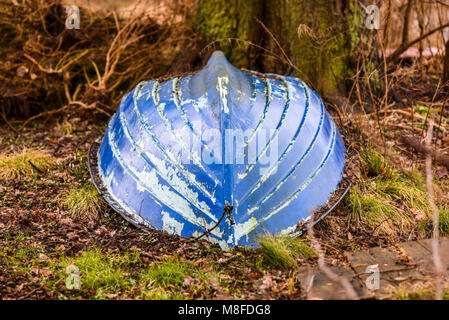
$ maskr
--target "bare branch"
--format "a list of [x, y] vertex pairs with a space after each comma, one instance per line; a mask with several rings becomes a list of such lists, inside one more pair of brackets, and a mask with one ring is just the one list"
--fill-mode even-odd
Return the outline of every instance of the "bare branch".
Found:
[[402, 43], [387, 59], [388, 62], [391, 62], [395, 60], [404, 52], [409, 48], [416, 44], [417, 43], [428, 37], [434, 33], [439, 31], [445, 28], [449, 27], [449, 23], [442, 25], [428, 32], [416, 39], [408, 43]]
[[314, 215], [312, 214], [310, 219], [308, 231], [308, 236], [311, 241], [312, 245], [318, 254], [318, 265], [320, 270], [332, 281], [341, 284], [345, 291], [348, 298], [352, 300], [357, 300], [359, 299], [358, 295], [349, 281], [345, 278], [336, 274], [329, 268], [327, 266], [324, 260], [324, 254], [320, 244], [314, 236], [313, 227]]
[[[441, 258], [440, 254], [439, 237], [439, 211], [435, 203], [434, 198], [434, 194], [432, 176], [432, 155], [429, 151], [426, 156], [426, 184], [428, 195], [428, 199], [430, 207], [433, 213], [433, 229], [432, 248], [432, 252], [433, 260], [435, 268], [435, 284], [436, 288], [435, 297], [436, 300], [442, 300], [442, 283], [443, 267]], [[434, 120], [430, 119], [426, 139], [426, 146], [430, 151], [433, 132], [433, 121]]]

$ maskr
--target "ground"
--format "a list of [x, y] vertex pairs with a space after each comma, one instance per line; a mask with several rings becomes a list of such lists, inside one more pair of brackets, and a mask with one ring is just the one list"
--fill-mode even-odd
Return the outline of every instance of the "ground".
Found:
[[[327, 285], [330, 281], [317, 270], [317, 251], [311, 247], [311, 238], [305, 235], [298, 239], [275, 237], [261, 239], [261, 249], [236, 248], [225, 251], [203, 240], [186, 239], [156, 231], [146, 233], [131, 226], [105, 204], [92, 185], [87, 168], [87, 151], [91, 143], [103, 135], [108, 119], [102, 114], [91, 114], [74, 110], [61, 118], [43, 117], [22, 128], [19, 121], [1, 125], [0, 133], [0, 297], [4, 299], [223, 299], [297, 299], [314, 298], [304, 275], [308, 272], [316, 273], [315, 292], [320, 292], [323, 283]], [[369, 248], [396, 248], [397, 244], [431, 237], [432, 221], [424, 182], [423, 155], [418, 154], [408, 145], [401, 142], [402, 136], [421, 134], [424, 126], [424, 116], [429, 109], [428, 102], [432, 95], [420, 95], [421, 104], [417, 104], [412, 95], [404, 91], [398, 91], [399, 100], [410, 106], [415, 114], [413, 123], [406, 108], [393, 108], [386, 116], [383, 138], [366, 140], [359, 132], [361, 125], [377, 127], [375, 120], [358, 121], [340, 119], [339, 126], [349, 150], [355, 150], [357, 154], [351, 191], [334, 211], [314, 227], [314, 238], [322, 247], [327, 265], [344, 275], [347, 267], [353, 272], [358, 267], [353, 259]], [[446, 237], [449, 231], [448, 188], [448, 172], [446, 167], [434, 162], [433, 172], [437, 203], [440, 211], [440, 233]], [[432, 277], [428, 276], [426, 281], [421, 287], [408, 290], [404, 281], [379, 298], [426, 298], [432, 293]], [[437, 135], [435, 142], [441, 148], [447, 148], [448, 141]], [[356, 272], [357, 283], [363, 287], [362, 277]], [[362, 297], [373, 296], [362, 287]], [[445, 113], [441, 125], [448, 125]], [[76, 284], [77, 276], [80, 280], [79, 289]], [[396, 257], [389, 260], [396, 265]]]

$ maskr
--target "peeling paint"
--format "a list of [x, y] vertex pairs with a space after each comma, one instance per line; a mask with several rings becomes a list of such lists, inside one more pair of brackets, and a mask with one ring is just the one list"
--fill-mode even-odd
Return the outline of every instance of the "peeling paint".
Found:
[[170, 234], [176, 234], [180, 235], [182, 232], [184, 227], [184, 223], [178, 222], [175, 218], [171, 217], [169, 213], [165, 211], [162, 211], [163, 230], [169, 233]]
[[246, 235], [250, 233], [258, 224], [258, 222], [256, 218], [252, 217], [243, 223], [237, 224], [234, 227], [235, 243], [239, 243], [238, 242], [241, 237]]
[[222, 77], [218, 77], [217, 91], [219, 92], [220, 98], [222, 102], [223, 109], [226, 114], [229, 114], [229, 108], [227, 99], [228, 91], [229, 80], [229, 76], [220, 76]]

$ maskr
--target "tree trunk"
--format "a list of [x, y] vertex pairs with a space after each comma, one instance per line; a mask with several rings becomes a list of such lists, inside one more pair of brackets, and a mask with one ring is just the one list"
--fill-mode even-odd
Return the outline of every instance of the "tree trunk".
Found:
[[[445, 45], [445, 52], [444, 63], [442, 79], [444, 85], [448, 83], [449, 81], [449, 40], [448, 40]], [[446, 89], [445, 91], [447, 92], [448, 90]]]
[[257, 49], [248, 42], [258, 45], [261, 44], [261, 38], [260, 27], [256, 19], [262, 19], [265, 0], [199, 0], [196, 23], [197, 29], [199, 31], [201, 44], [205, 46], [212, 43], [212, 48], [222, 50], [233, 64], [241, 68], [255, 68]]
[[[220, 45], [215, 48], [224, 50], [231, 62], [240, 67], [256, 68], [260, 71], [295, 75], [306, 81], [315, 89], [324, 95], [332, 95], [346, 90], [345, 81], [353, 72], [354, 63], [351, 59], [351, 55], [360, 41], [361, 32], [364, 27], [364, 13], [356, 0], [230, 0], [200, 0], [197, 15], [197, 27], [204, 45], [218, 39], [238, 38], [274, 52], [278, 57], [274, 57], [261, 49], [242, 41], [226, 42], [219, 41]], [[263, 21], [266, 31], [257, 20]], [[295, 67], [288, 66], [290, 61]]]
[[[345, 91], [345, 79], [351, 75], [354, 63], [351, 59], [351, 54], [359, 42], [361, 29], [364, 25], [364, 21], [356, 1], [348, 0], [312, 0], [270, 0], [271, 9], [268, 18], [268, 24], [274, 35], [299, 70], [296, 75], [304, 79], [323, 95], [332, 95], [339, 91]], [[275, 63], [272, 59], [266, 59], [266, 67], [269, 69], [273, 68]], [[267, 44], [268, 48], [275, 49], [276, 44], [272, 37]]]

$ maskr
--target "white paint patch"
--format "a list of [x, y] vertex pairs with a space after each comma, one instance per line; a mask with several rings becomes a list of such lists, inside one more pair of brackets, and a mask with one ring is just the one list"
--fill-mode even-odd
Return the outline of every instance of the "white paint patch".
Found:
[[285, 229], [280, 232], [280, 235], [289, 235], [291, 234], [296, 230], [297, 224], [294, 225], [289, 227]]
[[169, 213], [164, 211], [162, 211], [163, 230], [169, 233], [170, 234], [174, 234], [181, 235], [182, 231], [184, 227], [184, 223], [178, 222], [175, 218], [171, 217]]
[[[113, 153], [120, 165], [130, 172], [135, 183], [140, 183], [154, 198], [152, 200], [159, 204], [158, 200], [168, 207], [181, 215], [191, 223], [209, 230], [216, 224], [212, 221], [211, 223], [207, 223], [204, 217], [200, 217], [196, 216], [188, 202], [175, 192], [173, 191], [167, 186], [160, 184], [157, 175], [156, 170], [148, 166], [144, 167], [142, 171], [139, 171], [132, 167], [126, 165], [120, 157], [120, 153], [117, 147], [114, 143], [114, 139], [115, 133], [108, 130], [110, 146]], [[223, 233], [219, 228], [215, 228], [211, 233], [221, 238]]]
[[135, 104], [141, 97], [144, 93], [142, 90], [142, 89], [145, 85], [148, 82], [146, 81], [141, 81], [136, 87], [134, 90], [134, 92], [133, 99]]
[[258, 220], [254, 217], [249, 218], [246, 222], [240, 224], [236, 224], [234, 228], [235, 240], [235, 244], [237, 244], [240, 238], [245, 235], [249, 234], [258, 224]]
[[193, 101], [193, 105], [196, 112], [199, 112], [200, 109], [204, 109], [208, 107], [208, 95], [206, 91], [204, 94], [205, 95], [200, 96], [196, 101]]
[[100, 157], [98, 157], [98, 165], [99, 175], [105, 186], [109, 194], [122, 208], [130, 217], [132, 220], [139, 224], [142, 224], [150, 228], [153, 228], [149, 222], [141, 217], [135, 210], [122, 201], [122, 200], [115, 196], [111, 188], [111, 184], [114, 178], [114, 171], [112, 171], [109, 175], [105, 176], [101, 166], [100, 159]]
[[[182, 179], [179, 171], [172, 167], [167, 165], [167, 162], [160, 159], [150, 153], [145, 153], [144, 149], [151, 150], [150, 147], [145, 145], [143, 149], [140, 144], [140, 143], [148, 141], [140, 140], [136, 142], [135, 147], [140, 154], [145, 154], [156, 168], [158, 174], [175, 190], [181, 194], [187, 199], [195, 206], [202, 211], [214, 221], [217, 222], [217, 218], [211, 214], [209, 206], [203, 201], [198, 200], [199, 195], [194, 190], [190, 189], [188, 183]], [[128, 140], [133, 141], [127, 129], [124, 130], [126, 137], [127, 135]], [[123, 123], [127, 125], [126, 119], [120, 113], [120, 119]], [[141, 187], [136, 188], [141, 192]]]
[[258, 206], [254, 206], [256, 207], [253, 207], [247, 211], [247, 214], [250, 215], [254, 212], [260, 208]]
[[223, 105], [223, 109], [226, 114], [229, 114], [229, 110], [227, 98], [228, 92], [229, 76], [225, 75], [227, 76], [218, 77], [218, 81], [217, 88], [218, 91]]
[[[147, 167], [143, 170], [137, 173], [136, 176], [138, 176], [149, 191], [159, 199], [166, 205], [181, 215], [187, 220], [193, 224], [204, 227], [206, 229], [212, 228], [215, 224], [214, 222], [208, 223], [206, 221], [203, 217], [198, 217], [194, 212], [188, 201], [181, 197], [180, 195], [173, 191], [167, 186], [161, 184], [158, 177], [155, 169]], [[216, 228], [211, 233], [221, 238], [224, 232]]]

